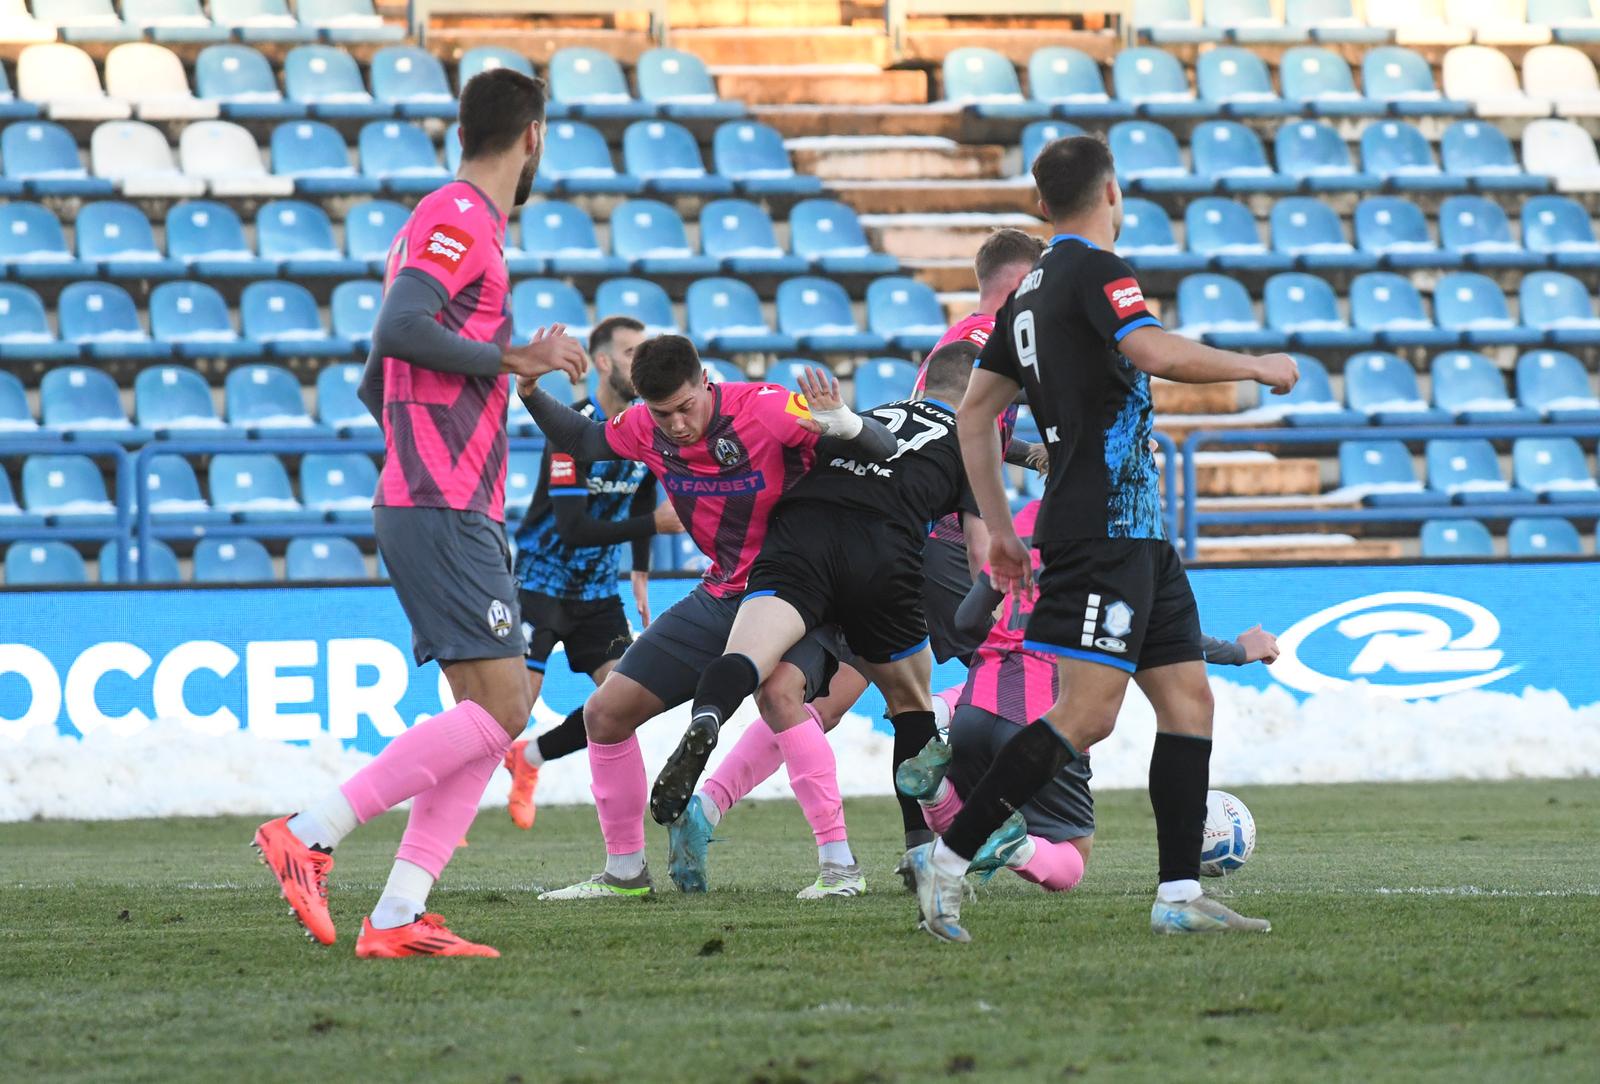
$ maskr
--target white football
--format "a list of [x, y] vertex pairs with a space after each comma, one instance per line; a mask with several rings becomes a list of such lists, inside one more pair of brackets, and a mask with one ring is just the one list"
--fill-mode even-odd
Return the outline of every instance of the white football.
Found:
[[1209, 790], [1207, 797], [1207, 815], [1202, 845], [1200, 873], [1204, 876], [1215, 877], [1236, 871], [1244, 865], [1254, 850], [1256, 835], [1254, 818], [1242, 801], [1232, 794], [1217, 790]]

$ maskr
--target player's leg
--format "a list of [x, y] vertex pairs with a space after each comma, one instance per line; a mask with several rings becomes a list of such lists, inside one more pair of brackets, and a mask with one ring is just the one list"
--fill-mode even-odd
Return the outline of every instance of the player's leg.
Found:
[[[531, 704], [536, 704], [543, 686], [546, 667], [550, 656], [562, 636], [560, 600], [524, 590], [519, 595], [526, 649], [524, 660]], [[531, 828], [536, 814], [533, 796], [539, 777], [539, 770], [545, 759], [537, 740], [524, 737], [513, 742], [504, 759], [504, 764], [512, 779], [507, 804], [508, 812], [514, 824], [524, 830]]]
[[[891, 783], [895, 782], [902, 765], [916, 757], [938, 736], [929, 690], [932, 662], [932, 654], [924, 644], [914, 655], [882, 664], [860, 661], [862, 667], [885, 698], [886, 710], [893, 732]], [[917, 800], [900, 793], [896, 786], [896, 794], [901, 811], [906, 850], [932, 841], [934, 835], [928, 828]]]
[[[967, 666], [981, 639], [976, 642], [961, 632], [956, 621], [956, 612], [971, 587], [971, 574], [965, 547], [959, 540], [940, 536], [947, 529], [945, 521], [941, 521], [924, 549], [922, 560], [923, 576], [922, 595], [931, 646], [936, 663], [957, 659]], [[944, 731], [949, 727], [963, 684], [935, 693], [931, 704], [936, 728]]]

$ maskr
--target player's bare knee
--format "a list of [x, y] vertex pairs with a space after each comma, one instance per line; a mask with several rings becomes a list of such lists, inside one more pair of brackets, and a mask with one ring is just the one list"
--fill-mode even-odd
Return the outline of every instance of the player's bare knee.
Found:
[[586, 735], [590, 741], [600, 744], [613, 744], [627, 740], [637, 728], [637, 724], [626, 710], [626, 705], [620, 703], [614, 684], [603, 682], [584, 704], [583, 717]]
[[781, 664], [756, 691], [755, 700], [763, 718], [774, 731], [785, 729], [805, 720], [805, 680], [803, 675], [791, 665]]

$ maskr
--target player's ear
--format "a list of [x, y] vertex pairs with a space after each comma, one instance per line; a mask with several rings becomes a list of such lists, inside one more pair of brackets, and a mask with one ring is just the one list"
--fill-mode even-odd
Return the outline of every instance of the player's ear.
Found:
[[1041, 197], [1037, 202], [1037, 207], [1042, 218], [1047, 222], [1053, 221], [1053, 217], [1047, 204]]

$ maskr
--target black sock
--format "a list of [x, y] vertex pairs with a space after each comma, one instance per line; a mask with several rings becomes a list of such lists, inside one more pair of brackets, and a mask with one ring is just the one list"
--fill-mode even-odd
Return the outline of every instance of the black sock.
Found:
[[581, 705], [566, 717], [558, 726], [539, 736], [537, 743], [542, 760], [549, 761], [564, 757], [585, 748], [587, 743], [583, 717], [583, 709]]
[[696, 716], [709, 713], [713, 715], [719, 727], [758, 687], [760, 679], [756, 666], [748, 656], [731, 652], [720, 657], [706, 667], [695, 690], [692, 714]]
[[1001, 748], [988, 770], [965, 799], [964, 806], [942, 838], [946, 846], [963, 858], [972, 858], [987, 839], [1013, 813], [1024, 805], [1067, 764], [1080, 755], [1042, 719], [1025, 727]]
[[1149, 789], [1157, 830], [1160, 881], [1197, 880], [1206, 818], [1209, 766], [1212, 744], [1211, 738], [1157, 732], [1149, 770]]
[[[910, 711], [889, 717], [894, 732], [892, 770], [896, 772], [901, 764], [917, 755], [937, 733], [933, 711]], [[900, 806], [907, 847], [914, 847], [926, 841], [927, 825], [920, 804], [914, 799], [900, 793], [891, 774], [891, 786]]]

